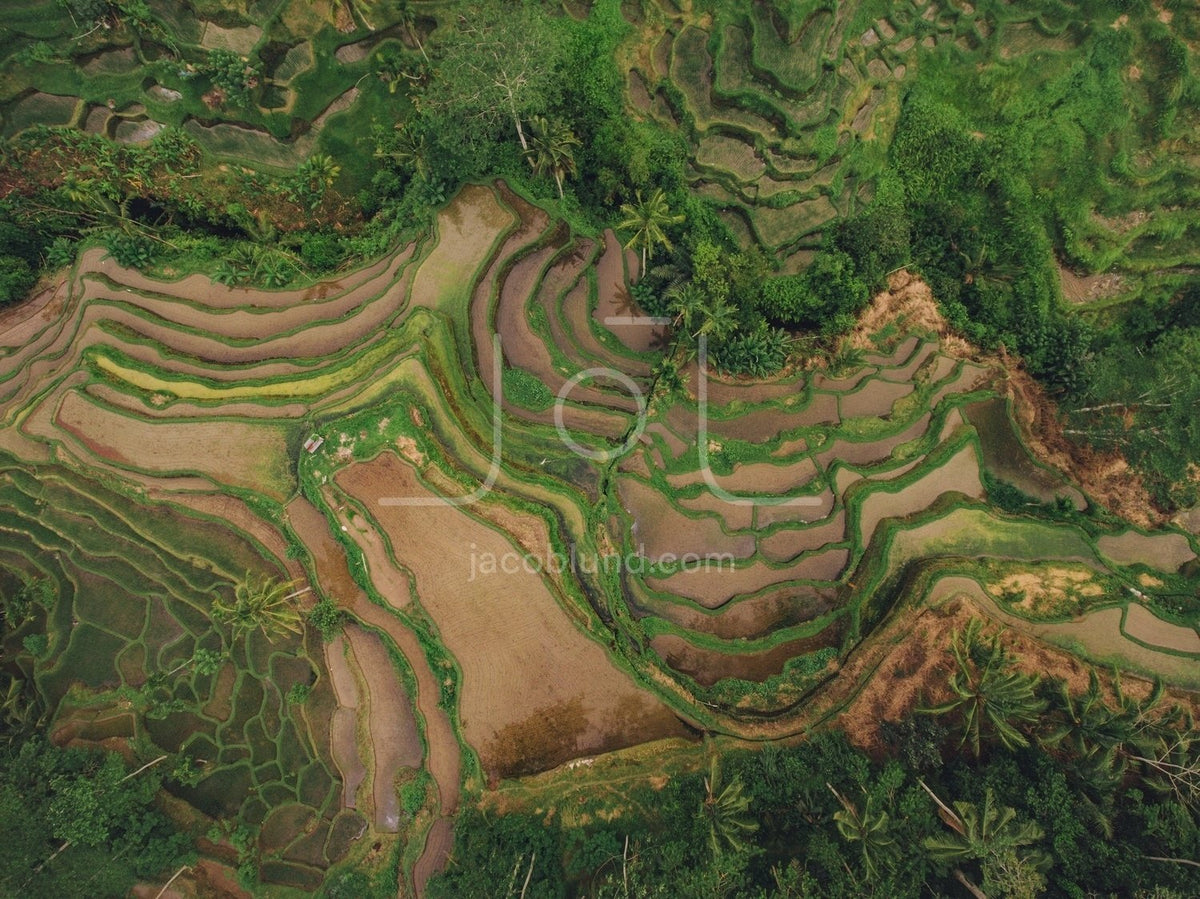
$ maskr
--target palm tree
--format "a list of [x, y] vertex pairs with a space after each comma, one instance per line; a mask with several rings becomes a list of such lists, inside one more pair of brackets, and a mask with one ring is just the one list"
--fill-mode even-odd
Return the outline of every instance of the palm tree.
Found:
[[657, 396], [670, 397], [682, 392], [685, 385], [685, 378], [678, 361], [670, 356], [664, 356], [655, 365], [652, 372], [654, 380], [654, 391]]
[[212, 612], [214, 619], [231, 623], [233, 640], [260, 629], [270, 642], [275, 635], [287, 633], [299, 635], [303, 629], [303, 619], [298, 608], [290, 601], [312, 589], [294, 590], [295, 582], [282, 582], [266, 576], [258, 582], [248, 571], [244, 578], [235, 585], [232, 601], [220, 595], [213, 600]]
[[421, 42], [419, 34], [416, 29], [416, 14], [410, 0], [399, 0], [397, 7], [398, 20], [420, 51], [427, 65], [431, 62]]
[[298, 173], [303, 181], [307, 183], [312, 191], [321, 193], [333, 185], [340, 174], [341, 169], [332, 157], [326, 154], [315, 154], [304, 161], [301, 165]]
[[980, 862], [984, 888], [1011, 897], [1040, 895], [1044, 882], [1041, 872], [1050, 865], [1050, 858], [1039, 849], [1027, 848], [1045, 836], [1037, 822], [1018, 820], [1014, 808], [996, 805], [992, 790], [988, 788], [981, 808], [970, 802], [955, 801], [953, 811], [921, 780], [921, 785], [937, 804], [940, 817], [953, 833], [942, 837], [927, 837], [923, 844], [932, 861], [956, 865], [954, 875], [974, 896], [986, 899], [987, 894], [969, 879], [960, 866], [965, 861]]
[[1146, 784], [1157, 792], [1172, 795], [1179, 804], [1192, 809], [1200, 809], [1200, 738], [1196, 734], [1195, 724], [1190, 714], [1179, 711], [1180, 720], [1174, 728], [1164, 722], [1158, 727], [1155, 739], [1142, 750], [1131, 753], [1130, 760], [1140, 765], [1144, 773]]
[[974, 252], [970, 254], [959, 249], [958, 254], [963, 263], [965, 285], [977, 283], [981, 286], [994, 286], [1011, 281], [1020, 271], [1017, 266], [994, 259], [986, 242], [981, 240]]
[[669, 303], [668, 310], [673, 317], [673, 325], [690, 335], [702, 316], [706, 302], [705, 293], [693, 282], [689, 281], [671, 288], [666, 292]]
[[709, 773], [704, 779], [706, 795], [700, 811], [708, 826], [710, 843], [714, 856], [720, 855], [726, 847], [736, 852], [743, 851], [749, 847], [746, 838], [758, 830], [759, 824], [751, 818], [749, 812], [750, 798], [744, 794], [744, 785], [737, 775], [723, 786], [718, 756], [714, 755], [710, 757]]
[[882, 810], [876, 813], [872, 811], [869, 798], [862, 811], [827, 782], [827, 786], [843, 807], [833, 815], [840, 834], [848, 841], [860, 843], [864, 866], [870, 879], [874, 880], [878, 874], [878, 864], [890, 865], [896, 848], [896, 840], [890, 833], [890, 823], [888, 813]]
[[641, 247], [641, 272], [646, 270], [648, 256], [656, 245], [661, 244], [670, 252], [672, 245], [664, 230], [666, 226], [682, 222], [685, 217], [681, 214], [672, 215], [663, 190], [658, 187], [648, 200], [643, 200], [640, 191], [636, 192], [636, 204], [623, 203], [619, 210], [625, 218], [617, 225], [617, 229], [632, 231], [632, 235], [624, 247], [628, 249], [635, 247]]
[[420, 180], [428, 180], [429, 171], [427, 160], [429, 152], [428, 145], [424, 134], [418, 133], [411, 128], [404, 125], [397, 125], [395, 139], [388, 150], [380, 149], [375, 154], [377, 158], [390, 157], [402, 167], [410, 168]]
[[[1119, 679], [1113, 679], [1118, 707], [1112, 708], [1105, 701], [1097, 673], [1093, 668], [1089, 673], [1089, 685], [1087, 690], [1078, 696], [1071, 696], [1065, 680], [1058, 683], [1056, 707], [1057, 724], [1041, 739], [1046, 746], [1056, 746], [1065, 742], [1075, 755], [1085, 757], [1121, 746], [1132, 741], [1137, 733], [1137, 719], [1140, 714], [1139, 704], [1128, 699], [1121, 689]], [[1154, 706], [1162, 694], [1162, 686], [1159, 682], [1147, 705]]]
[[563, 177], [568, 174], [574, 176], [576, 172], [576, 164], [573, 153], [574, 148], [581, 147], [580, 141], [565, 123], [560, 120], [549, 121], [543, 116], [533, 116], [530, 123], [529, 151], [527, 155], [534, 172], [540, 175], [548, 171], [554, 176], [561, 200], [564, 196], [563, 187]]
[[1016, 671], [1012, 657], [1002, 645], [997, 635], [986, 641], [981, 637], [982, 621], [974, 618], [965, 630], [954, 633], [951, 646], [958, 669], [950, 676], [949, 685], [954, 695], [951, 700], [939, 706], [920, 710], [928, 714], [961, 713], [963, 730], [962, 745], [969, 742], [976, 757], [981, 753], [981, 738], [986, 723], [1007, 749], [1028, 746], [1028, 740], [1016, 725], [1035, 722], [1047, 704], [1034, 695], [1039, 678]]
[[699, 328], [692, 336], [697, 337], [703, 334], [716, 341], [720, 341], [732, 334], [738, 326], [737, 311], [730, 303], [722, 300], [708, 304], [702, 311], [702, 322]]
[[6, 680], [8, 685], [0, 690], [0, 725], [0, 742], [15, 742], [23, 739], [27, 731], [40, 726], [44, 722], [45, 713], [36, 690], [23, 679], [10, 674], [0, 673], [0, 680]]

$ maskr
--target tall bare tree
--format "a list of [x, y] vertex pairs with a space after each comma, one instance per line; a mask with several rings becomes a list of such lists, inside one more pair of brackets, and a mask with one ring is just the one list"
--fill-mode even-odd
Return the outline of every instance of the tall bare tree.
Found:
[[485, 125], [493, 125], [505, 118], [510, 120], [523, 150], [528, 153], [529, 144], [522, 121], [545, 111], [559, 84], [558, 66], [561, 43], [557, 38], [553, 20], [532, 6], [488, 2], [463, 6], [452, 27], [434, 32], [435, 59], [434, 76], [422, 101]]

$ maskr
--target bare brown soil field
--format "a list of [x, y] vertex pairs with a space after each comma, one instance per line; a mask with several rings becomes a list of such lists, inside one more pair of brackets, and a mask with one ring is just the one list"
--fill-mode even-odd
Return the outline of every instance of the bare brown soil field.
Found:
[[[0, 348], [15, 348], [26, 347], [58, 317], [67, 301], [70, 287], [68, 280], [63, 279], [42, 288], [33, 296], [24, 302], [9, 307], [0, 312]], [[4, 359], [4, 354], [0, 354], [0, 359]]]
[[458, 298], [466, 299], [474, 282], [474, 275], [486, 261], [496, 240], [517, 221], [515, 215], [500, 204], [494, 192], [485, 187], [469, 185], [462, 189], [453, 202], [440, 213], [436, 222], [437, 240], [429, 254], [420, 264], [413, 282], [411, 297], [413, 304], [435, 308]]
[[450, 860], [453, 842], [454, 818], [444, 815], [437, 818], [430, 827], [422, 854], [414, 865], [412, 875], [416, 896], [423, 896], [427, 882], [433, 874], [444, 869]]
[[995, 379], [995, 373], [993, 369], [967, 362], [962, 362], [958, 373], [947, 378], [929, 398], [928, 402], [929, 408], [935, 408], [946, 398], [953, 395], [967, 393], [974, 390], [982, 388]]
[[363, 301], [352, 298], [338, 301], [345, 309], [326, 310], [324, 305], [294, 305], [287, 309], [251, 311], [245, 309], [213, 310], [178, 301], [175, 297], [138, 293], [129, 289], [115, 288], [93, 277], [84, 281], [81, 303], [124, 303], [143, 310], [168, 324], [180, 328], [218, 336], [233, 341], [255, 341], [332, 319], [337, 320], [345, 314], [363, 306]]
[[642, 451], [634, 449], [619, 460], [618, 469], [621, 473], [634, 475], [643, 479], [650, 479], [651, 471], [649, 457], [650, 451]]
[[781, 441], [777, 449], [773, 451], [771, 455], [775, 458], [782, 459], [790, 458], [803, 453], [807, 453], [810, 447], [810, 442], [808, 438], [804, 437], [798, 437]]
[[[370, 268], [380, 272], [347, 290], [338, 282], [315, 285], [303, 291], [291, 290], [269, 294], [275, 301], [267, 305], [216, 307], [210, 302], [190, 303], [171, 292], [173, 284], [148, 280], [134, 270], [131, 274], [138, 275], [139, 287], [123, 287], [130, 279], [121, 277], [126, 270], [118, 269], [103, 280], [90, 271], [83, 283], [85, 298], [104, 297], [143, 308], [166, 321], [177, 321], [176, 315], [203, 314], [199, 322], [230, 321], [232, 316], [257, 324], [252, 336], [257, 342], [241, 350], [252, 349], [259, 343], [268, 344], [274, 339], [302, 341], [307, 335], [305, 329], [323, 324], [346, 325], [344, 320], [361, 316], [378, 324], [394, 314], [403, 304], [414, 269], [408, 265], [416, 246], [410, 246], [401, 252], [385, 259]], [[276, 350], [275, 356], [307, 354]], [[258, 358], [272, 358], [267, 349]], [[232, 295], [243, 290], [223, 288]], [[360, 325], [361, 334], [368, 334], [371, 330]], [[318, 332], [313, 340], [328, 339]], [[201, 327], [204, 332], [212, 332], [213, 328]], [[328, 353], [308, 353], [314, 357]]]
[[410, 606], [412, 599], [412, 587], [409, 574], [397, 567], [383, 538], [373, 525], [354, 510], [340, 506], [336, 509], [349, 523], [348, 531], [361, 550], [371, 585], [379, 596], [393, 608], [403, 610]]
[[843, 419], [886, 416], [890, 414], [896, 402], [913, 392], [913, 386], [910, 382], [901, 383], [875, 379], [871, 379], [855, 392], [841, 396], [839, 400], [839, 412]]
[[543, 307], [551, 341], [561, 353], [581, 368], [589, 367], [595, 363], [594, 358], [587, 355], [575, 342], [571, 331], [560, 310], [560, 304], [569, 292], [582, 291], [586, 306], [587, 271], [594, 263], [599, 248], [595, 242], [577, 238], [570, 253], [563, 255], [547, 273], [540, 286], [534, 302]]
[[[372, 603], [350, 574], [344, 550], [332, 537], [327, 520], [308, 500], [298, 496], [287, 506], [287, 519], [312, 555], [317, 581], [325, 595], [369, 625], [389, 635], [407, 661], [417, 683], [416, 707], [423, 721], [427, 750], [426, 765], [437, 787], [439, 812], [444, 816], [453, 815], [458, 807], [460, 795], [461, 761], [459, 744], [446, 712], [439, 706], [440, 692], [439, 676], [434, 674], [416, 636], [384, 608]], [[444, 859], [442, 852], [446, 847], [428, 846], [414, 868], [427, 879]], [[327, 489], [324, 494], [326, 501], [335, 502], [333, 492]], [[343, 519], [344, 526], [349, 527], [348, 519]], [[431, 858], [430, 849], [439, 857]]]
[[[752, 405], [775, 401], [783, 401], [801, 394], [804, 388], [803, 375], [799, 373], [785, 374], [777, 380], [768, 382], [738, 379], [716, 372], [710, 365], [707, 377], [707, 393], [710, 409], [723, 412], [724, 408], [736, 403]], [[685, 367], [683, 373], [689, 390], [694, 396], [699, 380], [698, 361], [692, 361]]]
[[[710, 437], [744, 440], [755, 443], [761, 443], [798, 428], [836, 424], [840, 422], [837, 397], [833, 394], [813, 393], [810, 402], [793, 412], [773, 409], [757, 409], [735, 419], [721, 420], [710, 416], [707, 421], [707, 431]], [[695, 434], [699, 423], [693, 423], [691, 433]], [[697, 414], [691, 413], [694, 420]]]
[[752, 502], [729, 502], [715, 495], [706, 488], [693, 498], [676, 498], [675, 503], [685, 509], [698, 512], [707, 512], [717, 515], [724, 523], [725, 528], [731, 531], [750, 530], [753, 526], [754, 506]]
[[869, 544], [879, 522], [885, 518], [903, 518], [929, 507], [940, 495], [950, 492], [958, 492], [973, 498], [981, 498], [984, 493], [974, 444], [967, 444], [943, 464], [914, 483], [895, 492], [878, 490], [868, 495], [861, 505], [858, 523], [862, 546]]
[[536, 290], [541, 272], [549, 262], [562, 248], [565, 235], [560, 234], [548, 244], [525, 255], [503, 275], [495, 302], [493, 329], [488, 304], [490, 298], [477, 291], [472, 304], [472, 317], [485, 316], [484, 328], [500, 335], [505, 360], [532, 373], [555, 393], [566, 379], [554, 366], [547, 348], [531, 328], [525, 307], [526, 301]]
[[801, 553], [812, 551], [830, 543], [836, 543], [846, 539], [845, 511], [839, 511], [825, 522], [811, 527], [801, 529], [789, 528], [781, 529], [765, 537], [759, 537], [758, 547], [763, 556], [773, 562], [781, 563], [789, 561]]
[[[377, 497], [403, 483], [405, 496], [433, 496], [398, 457], [387, 453], [367, 463], [355, 464], [336, 475], [337, 486], [366, 503], [388, 534], [402, 562], [413, 571], [421, 601], [462, 670], [460, 705], [463, 729], [489, 775], [502, 776], [546, 769], [567, 759], [681, 732], [682, 725], [663, 704], [612, 666], [601, 647], [578, 632], [539, 576], [525, 569], [519, 552], [506, 538], [458, 508], [447, 505], [421, 507], [373, 505]], [[480, 561], [489, 558], [497, 560], [497, 571], [489, 574], [480, 570]]]
[[814, 374], [811, 381], [812, 387], [814, 391], [844, 394], [852, 392], [861, 386], [866, 381], [879, 375], [878, 368], [874, 366], [862, 366], [849, 375], [841, 375], [836, 377], [824, 371], [819, 371]]
[[728, 553], [739, 559], [752, 555], [755, 549], [755, 540], [752, 534], [730, 535], [725, 533], [719, 521], [710, 517], [689, 518], [674, 508], [664, 496], [651, 486], [630, 478], [621, 478], [618, 483], [618, 490], [622, 503], [633, 518], [630, 533], [636, 550], [648, 560], [656, 561], [668, 554], [679, 556], [690, 553], [703, 557]]
[[[168, 364], [172, 374], [191, 375], [220, 382], [292, 376], [313, 370], [289, 361], [280, 361], [271, 355], [263, 356], [256, 352], [246, 354], [220, 340], [205, 335], [184, 331], [152, 318], [147, 318], [100, 300], [91, 302], [80, 317], [78, 325], [79, 334], [73, 342], [72, 351], [98, 343], [113, 348], [148, 367], [161, 369]], [[118, 336], [100, 328], [101, 323], [110, 329], [114, 324], [133, 333], [131, 337]]]
[[332, 716], [330, 735], [332, 758], [342, 776], [343, 808], [357, 808], [357, 795], [359, 787], [368, 772], [359, 754], [356, 711], [359, 704], [357, 683], [347, 658], [345, 638], [340, 635], [326, 644], [324, 655], [338, 705]]
[[1147, 535], [1131, 530], [1119, 535], [1108, 535], [1100, 537], [1095, 543], [1102, 554], [1120, 565], [1147, 564], [1166, 572], [1176, 572], [1183, 564], [1197, 557], [1186, 537], [1177, 533], [1168, 533]]
[[[503, 357], [510, 364], [530, 372], [556, 395], [567, 382], [567, 376], [556, 369], [543, 339], [533, 331], [525, 304], [528, 298], [538, 291], [540, 273], [545, 266], [562, 248], [562, 242], [556, 242], [523, 258], [505, 275], [495, 313], [495, 332], [501, 336]], [[587, 403], [614, 408], [633, 415], [639, 409], [636, 400], [620, 388], [609, 392], [598, 390], [591, 381], [574, 386], [569, 395], [572, 403]], [[566, 426], [614, 438], [628, 430], [629, 422], [621, 418], [589, 416], [587, 421], [579, 421], [582, 417], [571, 406], [563, 409]], [[517, 415], [546, 423], [554, 423], [553, 409], [537, 413], [510, 406]], [[589, 422], [604, 423], [604, 430], [593, 430]], [[491, 371], [481, 365], [480, 370], [490, 383]]]
[[1151, 645], [1193, 654], [1200, 654], [1200, 635], [1193, 629], [1172, 624], [1157, 617], [1141, 604], [1132, 602], [1128, 605], [1124, 627], [1126, 633], [1135, 638]]
[[[939, 342], [932, 340], [923, 340], [914, 336], [907, 338], [896, 347], [891, 356], [883, 365], [879, 375], [881, 379], [902, 382], [911, 382], [939, 350]], [[868, 355], [868, 361], [874, 361], [875, 357]]]
[[613, 323], [607, 319], [644, 315], [635, 305], [626, 282], [626, 264], [631, 274], [637, 270], [636, 256], [631, 262], [629, 253], [623, 250], [614, 233], [609, 229], [604, 235], [605, 247], [596, 267], [598, 290], [596, 306], [593, 312], [593, 319], [597, 326], [611, 331], [626, 346], [636, 353], [644, 353], [664, 344], [665, 338], [665, 328], [661, 326]]
[[827, 489], [814, 494], [812, 504], [798, 504], [762, 505], [755, 507], [755, 515], [756, 527], [762, 529], [775, 524], [796, 522], [803, 523], [814, 523], [826, 518], [832, 513], [835, 503], [835, 496], [832, 490]]
[[395, 780], [402, 767], [416, 768], [421, 765], [424, 752], [411, 703], [385, 646], [378, 636], [354, 625], [349, 625], [343, 630], [364, 676], [368, 692], [369, 713], [368, 720], [374, 763], [371, 773], [375, 827], [378, 832], [396, 833], [399, 828], [401, 811]]
[[[472, 340], [478, 368], [477, 372], [494, 394], [493, 367], [495, 352], [493, 341], [494, 330], [492, 316], [493, 293], [497, 290], [497, 281], [513, 259], [531, 246], [543, 232], [548, 220], [545, 214], [539, 210], [528, 218], [521, 217], [516, 220], [516, 226], [507, 232], [502, 244], [492, 257], [486, 271], [471, 288], [468, 311]], [[509, 352], [502, 345], [501, 350], [502, 356], [507, 357]], [[528, 287], [534, 283], [531, 278]]]
[[829, 549], [811, 554], [785, 567], [771, 568], [761, 561], [746, 565], [739, 563], [735, 569], [727, 560], [718, 568], [715, 562], [708, 566], [701, 565], [681, 571], [664, 578], [647, 578], [646, 582], [651, 588], [693, 600], [705, 608], [717, 609], [736, 596], [754, 593], [773, 584], [796, 580], [834, 581], [842, 571], [848, 559], [848, 549]]
[[82, 399], [80, 394], [72, 391], [65, 394], [55, 416], [56, 423], [82, 441], [97, 455], [127, 467], [158, 474], [197, 472], [220, 484], [227, 484], [261, 492], [279, 500], [286, 499], [294, 489], [284, 431], [274, 427], [236, 422], [147, 422], [123, 416]]
[[[767, 462], [735, 465], [731, 474], [727, 475], [710, 474], [721, 489], [738, 494], [755, 494], [775, 496], [785, 496], [810, 483], [817, 473], [817, 467], [810, 458], [804, 457], [790, 463], [776, 464]], [[667, 482], [677, 489], [698, 484], [708, 484], [702, 472], [697, 471], [681, 475], [667, 475]]]
[[[569, 328], [575, 344], [581, 349], [589, 365], [607, 365], [636, 378], [645, 378], [651, 374], [651, 367], [648, 363], [628, 358], [611, 350], [603, 344], [592, 330], [593, 324], [592, 314], [589, 308], [591, 287], [587, 278], [582, 278], [578, 284], [564, 295], [561, 305], [562, 319]], [[635, 330], [632, 326], [624, 330]]]
[[659, 437], [670, 453], [671, 458], [680, 458], [695, 441], [694, 434], [689, 442], [673, 431], [662, 421], [649, 421], [643, 434], [648, 436], [652, 435]]
[[932, 416], [927, 412], [905, 429], [893, 435], [876, 440], [854, 441], [838, 439], [828, 448], [817, 453], [815, 458], [822, 469], [828, 469], [835, 461], [854, 466], [863, 466], [879, 462], [890, 457], [896, 447], [921, 437], [928, 429]]
[[702, 686], [708, 687], [722, 679], [732, 677], [755, 682], [761, 682], [774, 675], [781, 673], [788, 660], [837, 643], [839, 628], [831, 624], [827, 631], [812, 637], [788, 641], [770, 649], [756, 652], [724, 652], [695, 645], [678, 636], [667, 634], [654, 637], [650, 645], [668, 666], [690, 677]]

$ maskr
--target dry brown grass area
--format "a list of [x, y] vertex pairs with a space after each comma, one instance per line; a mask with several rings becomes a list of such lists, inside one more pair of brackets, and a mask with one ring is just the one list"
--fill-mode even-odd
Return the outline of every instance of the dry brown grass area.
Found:
[[[837, 726], [844, 728], [853, 743], [868, 752], [880, 753], [886, 748], [880, 732], [882, 722], [899, 722], [919, 707], [934, 705], [950, 698], [947, 680], [955, 665], [950, 649], [953, 632], [964, 628], [979, 612], [968, 598], [955, 596], [939, 606], [904, 612], [872, 641], [876, 647], [891, 646], [881, 653], [856, 652], [843, 669], [843, 677], [852, 683], [868, 675], [870, 666], [878, 661], [878, 667], [860, 692], [836, 720]], [[1010, 629], [1002, 630], [1002, 641], [1014, 653], [1020, 671], [1066, 681], [1072, 693], [1081, 693], [1088, 687], [1089, 665], [1069, 653]], [[1151, 683], [1131, 675], [1121, 678], [1125, 694], [1141, 699], [1150, 693]], [[1111, 674], [1098, 669], [1110, 699], [1113, 695]], [[995, 626], [984, 632], [995, 632]]]
[[1018, 594], [1023, 597], [1015, 603], [1018, 607], [1034, 614], [1057, 614], [1075, 610], [1083, 599], [1100, 597], [1104, 591], [1103, 586], [1094, 580], [1095, 573], [1087, 568], [1050, 567], [1041, 570], [1012, 573], [993, 583], [987, 584], [987, 588], [995, 597], [1007, 594]]
[[1064, 433], [1057, 405], [1025, 370], [1006, 358], [1004, 389], [1013, 401], [1013, 412], [1023, 441], [1037, 459], [1064, 473], [1096, 502], [1125, 519], [1145, 528], [1159, 527], [1167, 521], [1168, 516], [1154, 504], [1141, 476], [1132, 470], [1122, 455], [1116, 452], [1103, 453], [1071, 441]]
[[943, 351], [955, 356], [975, 358], [981, 355], [969, 343], [951, 332], [950, 327], [942, 315], [928, 285], [906, 270], [899, 270], [889, 277], [889, 289], [876, 295], [847, 339], [853, 347], [868, 351], [877, 350], [874, 337], [889, 324], [895, 323], [903, 334], [935, 333], [941, 339]]

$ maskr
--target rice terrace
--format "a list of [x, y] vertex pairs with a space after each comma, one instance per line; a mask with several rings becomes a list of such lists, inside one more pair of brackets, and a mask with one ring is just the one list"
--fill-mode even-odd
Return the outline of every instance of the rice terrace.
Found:
[[1181, 0], [247, 0], [12, 0], [0, 24], [0, 612], [0, 896], [543, 897], [1196, 896], [1200, 887], [1200, 11]]

